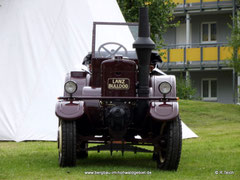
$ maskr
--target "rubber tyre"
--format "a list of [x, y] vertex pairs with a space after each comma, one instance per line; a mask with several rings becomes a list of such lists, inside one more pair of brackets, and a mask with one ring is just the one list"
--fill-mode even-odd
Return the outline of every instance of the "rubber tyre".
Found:
[[164, 144], [160, 144], [160, 149], [162, 150], [156, 151], [154, 152], [153, 157], [156, 160], [157, 164], [157, 168], [163, 170], [175, 170], [175, 172], [178, 168], [179, 163], [181, 155], [182, 141], [182, 132], [181, 121], [179, 117], [176, 117], [176, 119], [172, 121], [166, 123], [165, 127], [164, 128], [162, 136], [164, 140]]
[[69, 121], [59, 120], [58, 140], [58, 145], [59, 159], [59, 163], [60, 167], [68, 167], [75, 166], [76, 164], [76, 122], [74, 121]]

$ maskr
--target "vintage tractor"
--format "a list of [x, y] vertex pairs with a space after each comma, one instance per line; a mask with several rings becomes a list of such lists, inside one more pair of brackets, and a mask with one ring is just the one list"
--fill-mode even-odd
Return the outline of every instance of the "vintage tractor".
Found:
[[[80, 159], [88, 157], [88, 151], [103, 151], [108, 150], [112, 153], [114, 151], [121, 151], [123, 155], [125, 151], [153, 153], [153, 158], [157, 163], [157, 168], [165, 170], [177, 170], [181, 154], [182, 136], [181, 121], [179, 117], [179, 107], [176, 95], [176, 83], [175, 76], [167, 75], [157, 68], [157, 64], [161, 62], [161, 58], [157, 53], [152, 51], [155, 47], [154, 43], [150, 38], [150, 30], [148, 16], [148, 9], [144, 7], [139, 9], [139, 23], [116, 23], [94, 22], [93, 27], [92, 52], [85, 57], [83, 63], [88, 68], [84, 70], [74, 71], [67, 74], [64, 86], [64, 96], [58, 98], [59, 100], [56, 105], [56, 114], [59, 119], [58, 137], [59, 165], [63, 167], [76, 165], [76, 159]], [[116, 32], [115, 36], [109, 37], [104, 37], [100, 36], [101, 32], [107, 33], [108, 30]], [[153, 146], [152, 150], [147, 149], [137, 146]], [[99, 144], [94, 146], [87, 146], [91, 143]]]

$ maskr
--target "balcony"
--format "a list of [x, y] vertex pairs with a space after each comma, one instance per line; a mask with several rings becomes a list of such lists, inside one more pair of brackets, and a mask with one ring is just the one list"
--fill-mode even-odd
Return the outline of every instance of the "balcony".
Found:
[[163, 47], [160, 51], [161, 54], [163, 54], [162, 57], [163, 62], [161, 68], [164, 70], [171, 70], [178, 69], [176, 70], [193, 69], [198, 69], [202, 70], [205, 69], [217, 69], [228, 68], [228, 61], [231, 57], [233, 51], [231, 47], [228, 47], [226, 43], [217, 43], [215, 44], [193, 44], [185, 45], [187, 44], [181, 45], [171, 45]]
[[177, 6], [174, 11], [174, 13], [180, 13], [188, 11], [192, 11], [197, 12], [195, 11], [214, 10], [221, 10], [230, 9], [235, 5], [235, 1], [237, 0], [173, 0], [177, 5]]

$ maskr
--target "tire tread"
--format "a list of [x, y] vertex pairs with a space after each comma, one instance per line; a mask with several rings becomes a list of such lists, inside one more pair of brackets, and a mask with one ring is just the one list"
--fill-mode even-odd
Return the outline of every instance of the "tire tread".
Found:
[[62, 127], [62, 155], [63, 156], [59, 157], [59, 163], [60, 167], [75, 166], [76, 164], [76, 122], [74, 121], [64, 121], [62, 119], [60, 123]]

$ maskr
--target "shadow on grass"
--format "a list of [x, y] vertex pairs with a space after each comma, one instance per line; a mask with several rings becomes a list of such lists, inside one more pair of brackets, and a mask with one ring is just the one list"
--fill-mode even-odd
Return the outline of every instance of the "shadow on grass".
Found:
[[156, 168], [156, 162], [152, 160], [152, 154], [150, 153], [139, 153], [135, 154], [126, 152], [123, 157], [120, 152], [116, 153], [117, 152], [113, 152], [113, 156], [111, 156], [110, 153], [103, 152], [105, 153], [91, 153], [88, 158], [84, 159], [77, 160], [77, 166], [86, 168], [95, 166], [100, 167], [107, 167], [112, 168], [110, 167], [125, 168], [142, 168], [147, 169], [151, 168]]
[[[0, 156], [1, 160], [0, 163], [0, 167], [3, 166], [5, 170], [14, 168], [15, 170], [20, 171], [40, 169], [56, 169], [60, 170], [58, 163], [58, 153], [56, 148], [55, 150], [55, 144], [46, 144], [26, 143], [19, 144], [13, 144], [18, 146], [16, 149], [7, 150], [8, 148], [4, 149], [3, 153], [0, 152]], [[133, 152], [125, 152], [123, 157], [121, 152], [114, 151], [112, 157], [109, 151], [103, 151], [99, 153], [94, 151], [90, 151], [87, 159], [81, 159], [77, 160], [77, 164], [76, 168], [72, 168], [77, 170], [82, 169], [86, 170], [97, 169], [109, 169], [109, 170], [121, 168], [122, 169], [156, 169], [156, 162], [152, 160], [152, 153], [138, 153], [134, 154]]]

